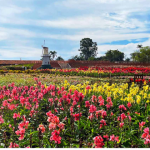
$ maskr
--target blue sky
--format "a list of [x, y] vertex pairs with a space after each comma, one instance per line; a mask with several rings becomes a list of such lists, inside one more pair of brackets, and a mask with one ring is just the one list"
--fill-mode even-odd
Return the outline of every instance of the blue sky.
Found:
[[41, 45], [46, 41], [46, 46], [48, 46], [51, 51], [55, 50], [58, 56], [62, 56], [66, 60], [71, 58], [72, 56], [79, 55], [80, 40], [87, 37], [91, 39], [98, 44], [98, 56], [104, 55], [107, 50], [113, 49], [117, 49], [125, 53], [126, 57], [129, 57], [132, 52], [136, 50], [137, 44], [141, 44], [144, 46], [150, 46], [150, 0], [0, 0], [1, 5], [0, 6], [0, 60], [19, 60], [20, 58], [23, 60], [39, 60], [41, 57], [42, 49]]

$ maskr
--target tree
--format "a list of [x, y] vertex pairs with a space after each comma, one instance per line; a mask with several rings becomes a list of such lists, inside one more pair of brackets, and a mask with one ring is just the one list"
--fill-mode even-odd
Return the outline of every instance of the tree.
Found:
[[130, 61], [130, 58], [126, 58], [125, 61], [128, 62]]
[[56, 60], [60, 61], [58, 60], [65, 60], [60, 56], [58, 56]]
[[112, 62], [117, 61], [123, 61], [124, 57], [124, 53], [117, 50], [109, 50], [104, 54], [106, 54], [106, 58], [110, 61]]
[[55, 51], [50, 51], [49, 53], [51, 57], [49, 58], [52, 60], [54, 60], [55, 57], [57, 57], [57, 52]]
[[136, 51], [135, 52], [131, 54], [131, 58], [135, 61], [146, 63], [146, 62], [150, 62], [150, 47], [148, 46], [144, 47], [141, 47], [140, 50]]
[[97, 55], [97, 51], [98, 47], [97, 49], [97, 43], [92, 41], [93, 40], [89, 38], [85, 38], [81, 40], [80, 43], [80, 47], [79, 51], [81, 52], [80, 55], [80, 56], [84, 58], [84, 60], [88, 60], [88, 58], [92, 57], [96, 57]]
[[70, 59], [77, 60], [84, 60], [83, 56], [79, 56], [77, 55], [75, 56], [74, 56]]
[[93, 61], [98, 60], [94, 57], [89, 57], [88, 59], [89, 61]]
[[140, 54], [139, 50], [137, 50], [129, 55], [131, 55], [132, 62], [133, 61], [137, 61], [138, 59], [136, 58], [138, 58]]
[[108, 61], [107, 57], [105, 56], [99, 56], [101, 57], [97, 57], [96, 60], [104, 61]]
[[143, 45], [139, 44], [138, 43], [137, 48], [142, 48], [142, 46]]

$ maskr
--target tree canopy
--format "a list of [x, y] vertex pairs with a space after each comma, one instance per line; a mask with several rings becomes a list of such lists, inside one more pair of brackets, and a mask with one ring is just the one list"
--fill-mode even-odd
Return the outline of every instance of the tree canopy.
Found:
[[55, 59], [59, 61], [60, 60], [65, 60], [60, 56], [59, 56]]
[[81, 52], [80, 55], [80, 57], [83, 57], [85, 61], [86, 60], [87, 60], [91, 57], [96, 57], [97, 55], [97, 51], [98, 47], [97, 49], [97, 43], [92, 41], [93, 40], [89, 38], [85, 38], [81, 40], [80, 43], [80, 47], [79, 51]]
[[51, 51], [49, 52], [50, 56], [50, 59], [53, 60], [54, 60], [55, 57], [57, 57], [57, 52], [55, 51]]
[[150, 62], [150, 47], [148, 46], [144, 47], [141, 47], [140, 50], [135, 51], [135, 52], [130, 54], [133, 61], [144, 62], [142, 63], [149, 62]]
[[109, 50], [105, 53], [106, 55], [106, 59], [112, 62], [117, 61], [123, 61], [124, 57], [124, 53], [119, 51], [120, 50]]

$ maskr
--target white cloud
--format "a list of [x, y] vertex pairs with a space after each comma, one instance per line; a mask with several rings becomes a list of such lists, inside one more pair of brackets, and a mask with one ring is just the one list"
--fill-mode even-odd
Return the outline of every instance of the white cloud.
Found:
[[[18, 3], [20, 0], [0, 0], [1, 5], [0, 6], [0, 41], [5, 40], [6, 43], [12, 43], [4, 48], [0, 47], [0, 52], [1, 58], [7, 58], [19, 57], [23, 56], [27, 58], [33, 58], [33, 56], [40, 59], [41, 51], [37, 52], [36, 46], [31, 42], [29, 42], [32, 37], [35, 42], [37, 38], [45, 38], [78, 42], [82, 39], [88, 37], [93, 39], [93, 41], [99, 43], [99, 50], [99, 55], [101, 55], [106, 51], [110, 49], [116, 49], [124, 51], [128, 56], [130, 52], [135, 50], [137, 44], [132, 43], [125, 45], [100, 45], [100, 44], [105, 43], [110, 43], [114, 41], [126, 40], [131, 41], [129, 40], [135, 39], [140, 41], [141, 38], [150, 38], [150, 34], [145, 32], [149, 30], [150, 23], [148, 18], [143, 20], [139, 17], [134, 17], [135, 13], [137, 15], [146, 16], [148, 11], [150, 10], [150, 0], [84, 0], [65, 0], [57, 1], [53, 3], [49, 1], [50, 6], [45, 2], [45, 7], [41, 8], [40, 6], [35, 9], [33, 5], [19, 6]], [[60, 53], [62, 56], [70, 58], [71, 56], [79, 54], [78, 48], [72, 48], [72, 51]], [[63, 34], [60, 32], [49, 34], [51, 32], [45, 32], [45, 26], [47, 30], [55, 28], [60, 30], [63, 29]], [[42, 17], [42, 15], [45, 16], [49, 14], [49, 12], [55, 12], [61, 15], [52, 18], [51, 16], [46, 18]], [[145, 45], [150, 45], [149, 40], [142, 44]], [[27, 12], [29, 14], [27, 19], [23, 18]], [[28, 4], [32, 0], [22, 0]], [[8, 27], [13, 24], [13, 27]], [[42, 12], [40, 16], [39, 17], [40, 12]], [[5, 27], [5, 25], [9, 25]], [[30, 45], [29, 47], [26, 45]], [[33, 0], [32, 1], [37, 2]]]
[[35, 60], [37, 60], [35, 59], [39, 60], [42, 53], [42, 49], [35, 48], [33, 47], [21, 46], [17, 46], [13, 47], [13, 45], [10, 49], [10, 47], [6, 47], [2, 49], [0, 49], [0, 56], [5, 59], [9, 59], [18, 58], [18, 60], [21, 58], [25, 58], [23, 59], [27, 58], [31, 59], [31, 58]]
[[[122, 45], [98, 45], [98, 57], [101, 56], [105, 55], [103, 54], [107, 52], [107, 50], [114, 50], [118, 49], [119, 51], [124, 52], [127, 57], [130, 57], [130, 54], [136, 50], [138, 50], [137, 45], [139, 44], [135, 43], [128, 43], [130, 44]], [[145, 46], [149, 46], [150, 44], [150, 37], [147, 41], [139, 43], [142, 44], [145, 48]]]
[[3, 40], [12, 40], [16, 39], [27, 38], [36, 37], [36, 33], [33, 32], [28, 30], [22, 29], [10, 28], [6, 28], [0, 27], [0, 33], [1, 37], [0, 35], [0, 41]]

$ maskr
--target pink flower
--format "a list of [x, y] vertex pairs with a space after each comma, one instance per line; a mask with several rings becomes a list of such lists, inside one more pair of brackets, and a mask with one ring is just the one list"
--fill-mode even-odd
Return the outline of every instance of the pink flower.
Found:
[[131, 122], [132, 117], [131, 119], [131, 116], [128, 116], [128, 117]]
[[120, 105], [119, 108], [121, 110], [126, 111], [127, 110], [125, 106], [124, 105]]
[[112, 111], [111, 114], [112, 117], [114, 115]]
[[93, 120], [94, 118], [93, 112], [92, 114], [91, 112], [89, 117], [88, 115], [88, 119], [90, 120]]
[[9, 148], [19, 148], [19, 145], [15, 143], [13, 143], [11, 142], [9, 146]]
[[141, 137], [142, 138], [145, 140], [144, 144], [149, 144], [150, 142], [149, 127], [148, 129], [148, 127], [144, 129], [144, 132]]
[[105, 120], [103, 119], [99, 122], [101, 123], [100, 126], [100, 130], [102, 127], [107, 125]]
[[128, 105], [129, 110], [132, 105], [131, 104], [131, 103], [128, 102], [127, 107]]
[[101, 136], [97, 136], [93, 138], [95, 146], [95, 148], [102, 148], [104, 146], [103, 139]]
[[142, 121], [141, 124], [139, 121], [139, 126], [140, 132], [142, 128], [145, 124], [146, 123]]
[[135, 113], [135, 114], [140, 115], [140, 113], [136, 112]]
[[59, 108], [63, 111], [64, 111], [64, 108], [63, 107]]
[[50, 123], [49, 126], [49, 130], [53, 130], [56, 129], [56, 124], [54, 123]]
[[51, 134], [50, 141], [55, 141], [55, 143], [60, 144], [61, 142], [61, 137], [59, 136], [60, 132], [56, 130], [54, 130]]
[[82, 115], [82, 113], [77, 113], [79, 114], [74, 114], [73, 116], [75, 119], [75, 121], [79, 120]]
[[13, 118], [20, 118], [21, 117], [19, 113], [17, 114], [18, 113], [14, 113], [13, 116]]
[[20, 135], [19, 140], [23, 140], [24, 139], [25, 129], [20, 127], [18, 128], [20, 129], [15, 132], [17, 135]]
[[45, 128], [44, 125], [40, 124], [38, 128], [37, 127], [38, 132], [40, 129], [41, 133], [43, 133], [45, 132]]
[[90, 105], [89, 112], [92, 113], [96, 111], [97, 110], [96, 106], [92, 105]]
[[4, 123], [4, 119], [2, 118], [2, 114], [0, 117], [0, 124]]
[[124, 123], [120, 123], [120, 127], [121, 129], [124, 125]]
[[111, 100], [111, 97], [108, 97], [106, 101], [107, 101], [106, 107], [108, 111], [113, 105], [113, 104]]
[[102, 138], [106, 138], [104, 139], [109, 140], [109, 136], [107, 134], [102, 136], [104, 137]]
[[90, 105], [89, 101], [85, 101], [85, 107], [89, 107]]
[[119, 136], [114, 137], [116, 136], [115, 135], [111, 135], [113, 136], [110, 136], [110, 141], [115, 141], [119, 142]]
[[149, 134], [149, 128], [148, 127], [144, 129], [144, 133]]
[[110, 137], [110, 141], [114, 141], [115, 139], [115, 135], [111, 135]]
[[91, 88], [88, 84], [86, 87], [86, 90], [92, 89]]
[[65, 124], [64, 123], [60, 123], [57, 125], [62, 131], [64, 128]]
[[92, 101], [93, 103], [97, 101], [97, 97], [94, 95], [92, 95]]
[[98, 100], [99, 98], [99, 104], [100, 102], [99, 106], [103, 106], [104, 104], [104, 100], [101, 95], [100, 97], [99, 95]]
[[121, 120], [123, 120], [127, 118], [127, 117], [123, 112], [121, 115]]
[[116, 136], [115, 139], [115, 141], [119, 142], [119, 136]]

